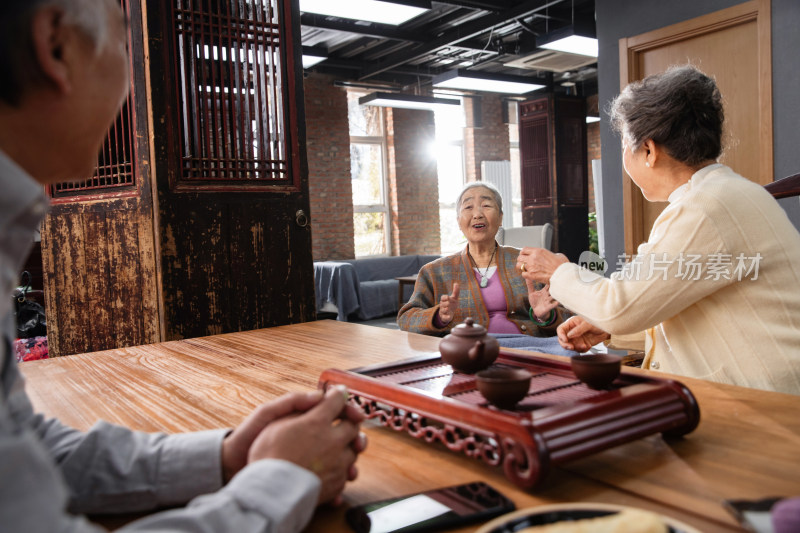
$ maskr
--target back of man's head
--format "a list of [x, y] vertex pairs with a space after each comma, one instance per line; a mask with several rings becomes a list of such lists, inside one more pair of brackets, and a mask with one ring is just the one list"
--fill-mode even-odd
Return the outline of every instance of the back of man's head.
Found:
[[4, 81], [0, 86], [0, 104], [18, 106], [26, 89], [36, 84], [45, 82], [46, 78], [42, 73], [35, 55], [32, 35], [34, 14], [45, 8], [53, 9], [53, 16], [61, 17], [60, 23], [78, 28], [98, 49], [107, 37], [108, 6], [117, 0], [0, 0], [0, 72], [4, 72]]

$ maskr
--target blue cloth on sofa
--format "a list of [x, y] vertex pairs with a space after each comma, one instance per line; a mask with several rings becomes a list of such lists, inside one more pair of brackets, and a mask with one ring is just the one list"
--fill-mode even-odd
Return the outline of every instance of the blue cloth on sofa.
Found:
[[549, 337], [538, 337], [522, 334], [490, 334], [497, 339], [501, 347], [513, 348], [556, 355], [573, 356], [578, 354], [578, 352], [564, 349], [559, 343], [557, 336]]
[[357, 312], [357, 317], [362, 320], [368, 320], [397, 313], [399, 309], [398, 294], [398, 281], [393, 278], [417, 274], [423, 265], [440, 257], [436, 255], [410, 255], [402, 256], [377, 257], [351, 260], [314, 262], [317, 305], [318, 310], [327, 302], [331, 302], [338, 307], [337, 320], [346, 321], [350, 315]]
[[325, 302], [333, 302], [337, 307], [338, 311], [337, 320], [346, 321], [349, 315], [359, 309], [358, 287], [359, 283], [355, 268], [351, 263], [327, 261], [314, 263], [315, 288], [317, 309], [321, 309]]
[[[397, 313], [399, 309], [398, 294], [398, 282], [395, 277], [407, 276], [417, 274], [422, 265], [429, 261], [420, 262], [420, 258], [425, 256], [412, 255], [408, 256], [401, 256], [366, 258], [349, 261], [355, 266], [359, 282], [359, 304], [358, 317], [363, 320], [368, 320]], [[430, 260], [438, 258], [438, 256], [432, 256]]]

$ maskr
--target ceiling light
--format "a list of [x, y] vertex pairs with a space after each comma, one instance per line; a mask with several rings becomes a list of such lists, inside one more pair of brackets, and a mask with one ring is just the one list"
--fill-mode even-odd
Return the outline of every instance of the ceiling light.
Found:
[[587, 116], [586, 119], [586, 124], [598, 122], [600, 121], [600, 117], [592, 116]]
[[538, 47], [591, 57], [598, 57], [598, 42], [591, 30], [579, 27], [575, 25], [570, 25], [537, 37], [536, 42]]
[[326, 47], [322, 46], [302, 46], [302, 60], [303, 68], [307, 69], [327, 59], [328, 57], [328, 51]]
[[397, 108], [433, 110], [444, 105], [461, 105], [458, 99], [441, 98], [429, 96], [402, 94], [379, 92], [375, 92], [366, 96], [359, 98], [359, 105], [368, 105]]
[[363, 21], [397, 25], [401, 24], [432, 8], [430, 0], [300, 0], [300, 11]]
[[537, 78], [503, 75], [469, 71], [461, 69], [450, 71], [434, 77], [432, 81], [434, 87], [459, 89], [508, 94], [522, 94], [546, 87], [542, 80]]
[[308, 69], [317, 64], [327, 59], [325, 56], [319, 56], [315, 55], [303, 54], [302, 59], [303, 68]]

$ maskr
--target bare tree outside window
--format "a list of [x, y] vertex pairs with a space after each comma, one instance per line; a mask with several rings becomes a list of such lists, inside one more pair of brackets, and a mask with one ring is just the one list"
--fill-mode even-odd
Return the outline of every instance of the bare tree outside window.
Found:
[[358, 104], [358, 98], [364, 94], [351, 90], [348, 94], [348, 116], [349, 120], [352, 190], [354, 215], [353, 220], [356, 257], [383, 255], [388, 254], [389, 223], [389, 214], [386, 190], [385, 145], [382, 110], [372, 106], [363, 106]]

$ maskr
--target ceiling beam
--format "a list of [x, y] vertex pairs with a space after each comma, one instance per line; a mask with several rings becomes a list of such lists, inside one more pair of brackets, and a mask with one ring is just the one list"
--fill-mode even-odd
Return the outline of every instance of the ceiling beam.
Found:
[[[431, 78], [438, 73], [425, 72], [423, 71], [415, 72], [412, 70], [406, 70], [406, 73], [402, 73], [391, 71], [383, 73], [372, 80], [372, 83], [376, 83], [396, 84], [402, 87], [410, 86], [420, 84], [424, 86], [429, 85]], [[352, 68], [343, 66], [339, 67], [326, 67], [321, 64], [313, 67], [313, 70], [322, 74], [337, 76], [352, 80], [353, 72]]]
[[509, 0], [435, 0], [439, 3], [457, 6], [496, 12], [497, 12], [512, 8], [514, 3]]
[[358, 24], [354, 22], [343, 19], [332, 20], [325, 16], [309, 13], [302, 13], [300, 19], [301, 25], [306, 26], [352, 33], [371, 37], [392, 39], [420, 43], [425, 42], [425, 37], [416, 32], [405, 31], [397, 29], [397, 27], [390, 25], [376, 23], [364, 24]]
[[[329, 58], [314, 68], [321, 72], [327, 69], [363, 70], [369, 67], [370, 63], [356, 60], [337, 58]], [[429, 78], [442, 73], [442, 69], [433, 69], [422, 67], [407, 66], [403, 65], [394, 68], [386, 72], [386, 74], [399, 74], [409, 76], [422, 76]]]
[[348, 58], [356, 56], [360, 59], [366, 58], [368, 54], [373, 54], [384, 55], [399, 49], [398, 47], [409, 46], [407, 42], [391, 40], [382, 40], [366, 38], [359, 38], [336, 48], [335, 56], [341, 58]]
[[559, 4], [565, 0], [553, 0], [542, 2], [542, 0], [530, 0], [505, 11], [489, 14], [473, 21], [456, 26], [453, 30], [447, 31], [440, 36], [410, 50], [395, 53], [384, 58], [362, 73], [361, 80], [370, 78], [385, 71], [390, 70], [404, 63], [414, 60], [441, 48], [469, 39], [489, 30], [494, 26], [521, 17], [525, 17]]

